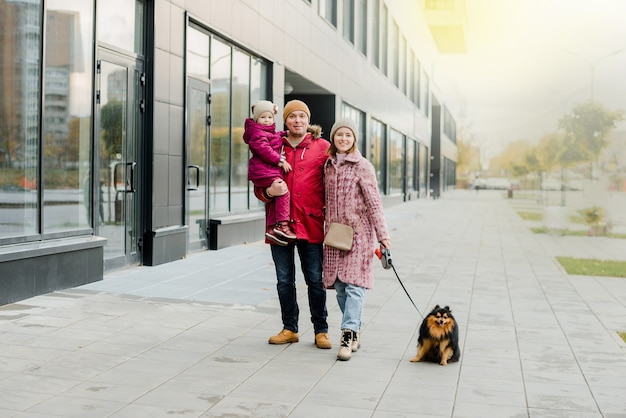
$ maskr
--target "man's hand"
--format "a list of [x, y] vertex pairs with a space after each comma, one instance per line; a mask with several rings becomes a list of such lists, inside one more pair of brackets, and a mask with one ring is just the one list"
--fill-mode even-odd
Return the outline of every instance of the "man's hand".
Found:
[[271, 186], [266, 189], [266, 194], [267, 194], [272, 197], [281, 196], [287, 193], [288, 189], [286, 184], [282, 179], [278, 179], [273, 182]]

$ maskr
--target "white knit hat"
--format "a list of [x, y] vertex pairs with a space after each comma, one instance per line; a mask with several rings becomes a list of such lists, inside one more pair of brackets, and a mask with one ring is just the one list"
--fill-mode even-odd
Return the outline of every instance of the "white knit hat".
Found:
[[337, 120], [333, 125], [331, 129], [330, 138], [331, 144], [335, 134], [337, 130], [343, 127], [349, 128], [353, 133], [354, 138], [356, 144], [357, 140], [358, 130], [356, 124], [350, 119], [346, 118], [342, 118]]
[[277, 114], [277, 106], [273, 103], [269, 101], [263, 100], [255, 103], [251, 108], [253, 115], [253, 120], [256, 122], [262, 113], [269, 112], [273, 114], [273, 115]]

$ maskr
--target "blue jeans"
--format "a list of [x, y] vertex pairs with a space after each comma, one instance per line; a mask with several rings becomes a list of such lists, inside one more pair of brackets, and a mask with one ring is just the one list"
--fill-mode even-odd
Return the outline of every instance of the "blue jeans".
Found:
[[271, 245], [272, 257], [275, 265], [277, 280], [277, 291], [280, 303], [283, 327], [294, 332], [298, 332], [299, 307], [297, 302], [296, 285], [295, 252], [296, 247], [301, 263], [301, 268], [308, 290], [308, 296], [311, 318], [315, 333], [328, 332], [326, 301], [326, 291], [323, 286], [322, 277], [322, 261], [323, 257], [322, 244], [311, 244], [305, 241], [298, 240], [294, 243], [290, 243], [286, 246]]
[[338, 303], [343, 315], [341, 325], [341, 330], [348, 329], [357, 332], [360, 330], [361, 324], [361, 320], [366, 289], [362, 287], [351, 284], [342, 283], [338, 278], [333, 285], [336, 291], [336, 296]]

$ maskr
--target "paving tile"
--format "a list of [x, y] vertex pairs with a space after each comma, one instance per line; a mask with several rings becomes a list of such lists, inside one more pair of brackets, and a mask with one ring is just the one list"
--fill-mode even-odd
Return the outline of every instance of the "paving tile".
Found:
[[287, 417], [290, 411], [294, 409], [296, 403], [287, 403], [271, 402], [260, 398], [256, 399], [246, 398], [232, 397], [224, 398], [211, 408], [202, 416], [211, 417], [220, 417], [220, 416], [272, 418]]

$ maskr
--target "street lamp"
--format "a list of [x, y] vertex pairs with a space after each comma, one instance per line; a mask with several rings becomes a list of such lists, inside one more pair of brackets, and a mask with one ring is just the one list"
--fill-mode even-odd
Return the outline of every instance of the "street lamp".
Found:
[[591, 101], [594, 101], [594, 89], [595, 69], [598, 64], [602, 61], [608, 58], [617, 55], [625, 50], [622, 48], [614, 51], [597, 59], [596, 61], [592, 63], [582, 56], [567, 49], [563, 50], [577, 57], [587, 64], [591, 72]]

